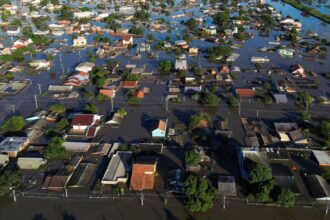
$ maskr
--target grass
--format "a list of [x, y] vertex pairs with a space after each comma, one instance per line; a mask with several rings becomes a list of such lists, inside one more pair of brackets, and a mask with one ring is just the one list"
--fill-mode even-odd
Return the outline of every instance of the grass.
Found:
[[321, 13], [321, 12], [311, 7], [309, 7], [301, 3], [296, 0], [281, 0], [284, 2], [291, 5], [292, 6], [302, 11], [323, 21], [330, 24], [330, 15]]

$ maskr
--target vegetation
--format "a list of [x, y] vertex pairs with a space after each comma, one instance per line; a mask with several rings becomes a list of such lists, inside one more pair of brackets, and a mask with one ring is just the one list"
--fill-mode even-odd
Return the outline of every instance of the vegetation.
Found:
[[317, 10], [317, 9], [310, 7], [309, 7], [305, 5], [301, 2], [296, 0], [282, 0], [286, 3], [287, 3], [300, 10], [321, 20], [325, 22], [330, 23], [330, 15], [328, 14], [324, 14]]
[[63, 6], [60, 11], [60, 15], [59, 18], [63, 20], [71, 20], [69, 21], [73, 20], [73, 14], [72, 9], [71, 7], [67, 5], [63, 5]]
[[136, 11], [135, 15], [134, 16], [135, 19], [141, 21], [145, 21], [149, 20], [150, 16], [150, 12], [149, 14], [148, 12], [144, 10], [139, 10], [141, 11]]
[[271, 179], [272, 179], [272, 174], [269, 168], [263, 164], [259, 163], [255, 163], [250, 167], [249, 171], [250, 181], [251, 183], [255, 183], [267, 181]]
[[61, 120], [57, 122], [55, 128], [53, 129], [57, 132], [60, 132], [67, 128], [70, 124], [68, 120], [66, 119], [61, 119]]
[[11, 187], [16, 186], [18, 186], [21, 182], [21, 175], [16, 171], [9, 171], [8, 168], [3, 168], [5, 169], [1, 169], [0, 174], [0, 197], [5, 195], [9, 193]]
[[234, 96], [230, 97], [229, 96], [228, 103], [231, 108], [235, 108], [239, 107], [240, 102], [239, 98], [233, 97]]
[[96, 100], [99, 102], [104, 102], [110, 99], [109, 97], [100, 93], [98, 95], [97, 93]]
[[310, 106], [314, 100], [313, 97], [306, 92], [305, 91], [303, 92], [299, 92], [298, 95], [297, 100], [299, 104], [305, 106], [306, 108], [306, 110], [304, 111], [308, 112]]
[[57, 114], [64, 114], [66, 111], [67, 110], [65, 105], [62, 103], [58, 103], [54, 104], [50, 106], [49, 105], [49, 109], [48, 107], [49, 111], [55, 112]]
[[97, 106], [93, 104], [89, 103], [87, 103], [84, 108], [83, 111], [84, 113], [97, 114], [99, 113], [99, 110]]
[[286, 208], [293, 207], [295, 204], [296, 199], [295, 195], [290, 189], [286, 188], [281, 188], [280, 192], [277, 198], [277, 201], [280, 206]]
[[322, 121], [320, 125], [320, 129], [319, 129], [321, 134], [324, 138], [324, 145], [326, 148], [330, 148], [330, 122], [328, 121]]
[[171, 61], [167, 60], [163, 60], [165, 61], [160, 61], [160, 62], [158, 66], [158, 71], [162, 73], [168, 73], [166, 74], [170, 73], [172, 69], [172, 65]]
[[230, 13], [228, 9], [225, 10], [225, 11], [217, 13], [213, 18], [214, 23], [222, 27], [224, 28], [222, 29], [226, 29], [228, 27], [230, 20]]
[[208, 183], [208, 182], [205, 178], [198, 176], [193, 175], [189, 175], [185, 181], [184, 184], [184, 192], [188, 199], [187, 198], [186, 206], [190, 211], [195, 212], [205, 212], [212, 208], [213, 206], [216, 195], [216, 189]]
[[117, 110], [117, 113], [123, 117], [125, 117], [129, 114], [128, 113], [125, 109], [121, 108]]
[[201, 161], [201, 155], [195, 150], [190, 150], [185, 153], [185, 161], [186, 165], [198, 165]]
[[13, 116], [11, 117], [5, 121], [1, 127], [1, 130], [5, 135], [18, 133], [22, 132], [25, 126], [25, 121], [24, 117], [20, 116]]
[[130, 34], [139, 35], [140, 36], [144, 35], [144, 30], [142, 28], [136, 27], [134, 27], [136, 26], [132, 27], [129, 31]]
[[44, 156], [48, 159], [63, 159], [68, 157], [69, 155], [69, 154], [65, 149], [63, 146], [64, 140], [62, 137], [54, 137], [49, 140], [46, 149], [45, 147]]
[[211, 107], [217, 107], [219, 103], [219, 99], [217, 95], [213, 93], [209, 92], [203, 92], [201, 95], [200, 100], [201, 98], [201, 103], [204, 105]]
[[232, 50], [230, 46], [217, 46], [210, 48], [208, 52], [209, 54], [209, 58], [211, 61], [215, 61], [220, 58], [222, 59], [222, 57], [229, 56], [232, 52]]
[[189, 130], [191, 131], [199, 127], [201, 123], [201, 122], [205, 121], [204, 122], [208, 123], [210, 120], [210, 116], [206, 113], [198, 113], [193, 115], [192, 115], [190, 119], [189, 126]]

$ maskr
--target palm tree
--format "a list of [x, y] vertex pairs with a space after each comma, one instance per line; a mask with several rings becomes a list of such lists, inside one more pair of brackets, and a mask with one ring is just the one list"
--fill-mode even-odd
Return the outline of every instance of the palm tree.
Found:
[[58, 114], [62, 114], [66, 112], [66, 106], [62, 103], [58, 103], [54, 104], [50, 106], [49, 107], [48, 109], [53, 112], [54, 112]]
[[309, 108], [313, 101], [314, 100], [313, 97], [306, 92], [300, 92], [298, 95], [298, 102], [306, 107], [305, 112], [308, 112]]

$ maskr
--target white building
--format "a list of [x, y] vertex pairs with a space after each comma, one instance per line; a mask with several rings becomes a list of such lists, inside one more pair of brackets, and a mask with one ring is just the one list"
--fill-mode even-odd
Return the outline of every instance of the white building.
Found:
[[89, 18], [93, 18], [91, 17], [95, 16], [95, 12], [87, 11], [80, 11], [78, 12], [74, 12], [73, 14], [74, 18], [80, 19]]
[[95, 64], [90, 62], [83, 62], [85, 63], [81, 63], [76, 66], [75, 70], [79, 72], [84, 72], [88, 73], [92, 71], [95, 66]]
[[86, 46], [87, 42], [87, 39], [86, 38], [82, 36], [79, 36], [73, 40], [73, 47], [82, 47]]
[[175, 65], [175, 69], [178, 70], [187, 70], [187, 61], [185, 60], [176, 60]]

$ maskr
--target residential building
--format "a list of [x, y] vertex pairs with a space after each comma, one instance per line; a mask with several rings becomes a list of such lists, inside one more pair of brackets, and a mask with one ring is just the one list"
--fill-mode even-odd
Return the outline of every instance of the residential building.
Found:
[[28, 146], [29, 142], [29, 141], [27, 137], [7, 137], [1, 142], [0, 143], [0, 154], [5, 154], [9, 156], [7, 157], [13, 158], [17, 157], [19, 152], [20, 152], [26, 148]]
[[133, 45], [133, 36], [129, 35], [126, 35], [122, 36], [122, 42], [123, 46], [132, 45]]
[[85, 131], [86, 131], [91, 127], [96, 126], [101, 120], [101, 115], [91, 114], [75, 114], [73, 117], [71, 124], [74, 130]]
[[175, 65], [175, 69], [178, 70], [187, 70], [188, 66], [187, 65], [187, 60], [183, 60], [179, 59], [181, 60], [176, 60]]
[[140, 157], [133, 163], [132, 170], [130, 186], [130, 189], [133, 190], [137, 191], [150, 190], [154, 189], [155, 183], [156, 171], [157, 159], [154, 157]]
[[90, 82], [89, 73], [85, 72], [81, 72], [71, 75], [63, 85], [66, 86], [71, 86], [80, 87], [80, 86], [88, 84]]
[[16, 36], [20, 34], [21, 33], [21, 29], [20, 26], [16, 25], [12, 26], [10, 26], [7, 31], [7, 34], [10, 36]]
[[82, 36], [79, 36], [73, 40], [73, 47], [85, 47], [87, 43], [87, 39], [86, 38]]
[[167, 119], [158, 119], [156, 120], [152, 120], [150, 128], [151, 129], [152, 137], [155, 138], [165, 138], [166, 134], [167, 126]]
[[119, 183], [126, 183], [128, 179], [129, 174], [131, 170], [131, 163], [130, 161], [133, 155], [133, 153], [128, 151], [117, 151], [111, 158], [104, 175], [101, 181], [102, 184], [107, 185], [115, 185]]
[[85, 63], [81, 63], [76, 66], [75, 70], [79, 72], [83, 72], [88, 73], [92, 71], [95, 66], [95, 64], [90, 62], [83, 62]]

